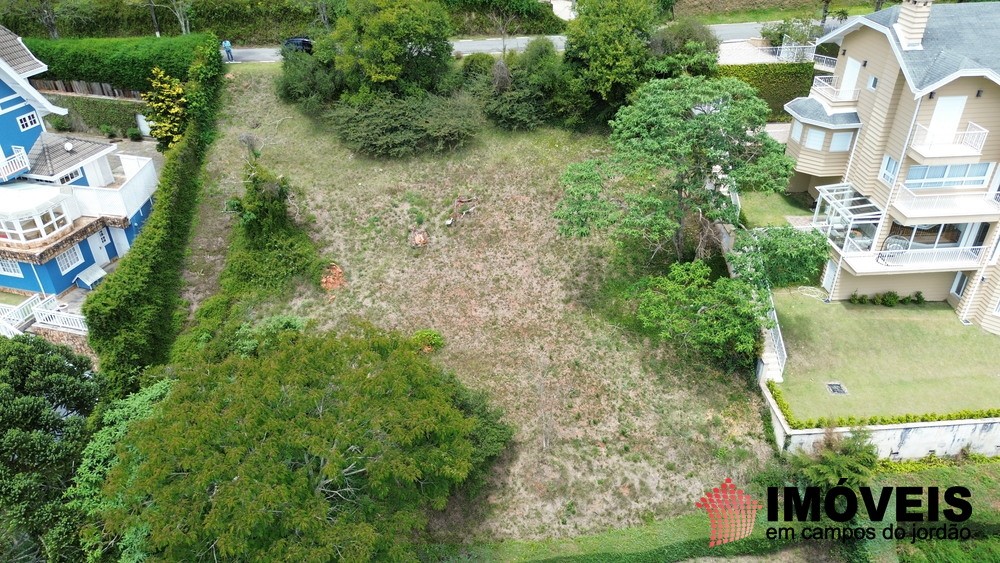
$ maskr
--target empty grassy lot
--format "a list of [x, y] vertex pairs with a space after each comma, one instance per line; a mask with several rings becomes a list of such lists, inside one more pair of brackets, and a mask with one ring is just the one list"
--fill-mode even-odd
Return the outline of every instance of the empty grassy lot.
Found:
[[[797, 419], [839, 416], [858, 416], [937, 413], [942, 414], [967, 409], [995, 408], [1000, 406], [1000, 368], [996, 361], [1000, 338], [973, 326], [963, 326], [948, 304], [900, 305], [891, 308], [871, 305], [854, 305], [843, 302], [828, 304], [791, 290], [775, 292], [774, 299], [788, 354], [783, 383], [779, 384]], [[848, 395], [832, 395], [825, 385], [829, 382], [840, 382], [847, 388]]]
[[[433, 327], [447, 339], [436, 359], [472, 388], [487, 391], [517, 429], [515, 440], [494, 471], [491, 486], [483, 498], [454, 502], [431, 523], [439, 541], [569, 536], [690, 512], [703, 491], [729, 476], [745, 483], [770, 451], [763, 438], [759, 398], [747, 389], [742, 376], [723, 374], [676, 360], [670, 350], [649, 343], [610, 323], [589, 306], [609, 271], [610, 242], [599, 238], [582, 241], [559, 238], [552, 214], [560, 195], [558, 178], [568, 163], [606, 153], [604, 138], [551, 129], [528, 133], [485, 132], [476, 143], [457, 152], [396, 161], [378, 161], [356, 156], [341, 146], [330, 132], [275, 97], [273, 84], [279, 65], [231, 65], [226, 105], [208, 168], [210, 175], [192, 254], [188, 296], [194, 302], [212, 291], [213, 254], [225, 243], [224, 199], [240, 190], [241, 136], [253, 135], [261, 146], [263, 164], [286, 176], [301, 190], [291, 207], [298, 220], [306, 224], [328, 258], [345, 269], [347, 286], [329, 295], [313, 287], [298, 287], [291, 302], [265, 304], [255, 314], [293, 313], [315, 319], [320, 328], [336, 329], [357, 318], [404, 331]], [[426, 229], [430, 244], [414, 249], [407, 241], [413, 228]], [[458, 197], [476, 199], [463, 205], [453, 227], [446, 226]]]

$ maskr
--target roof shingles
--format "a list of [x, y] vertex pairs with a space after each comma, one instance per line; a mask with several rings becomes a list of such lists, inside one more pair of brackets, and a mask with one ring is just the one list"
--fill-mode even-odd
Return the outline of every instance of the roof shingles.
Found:
[[46, 65], [33, 56], [18, 36], [5, 27], [0, 26], [0, 58], [16, 71], [23, 76], [27, 76], [35, 74], [46, 69]]

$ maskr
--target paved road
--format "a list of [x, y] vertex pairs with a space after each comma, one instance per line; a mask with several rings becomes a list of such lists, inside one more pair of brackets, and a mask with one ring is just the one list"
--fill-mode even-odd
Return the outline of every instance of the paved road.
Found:
[[[758, 37], [762, 23], [738, 23], [734, 24], [722, 24], [709, 26], [721, 41], [728, 41]], [[485, 52], [490, 53], [499, 53], [502, 49], [502, 42], [500, 38], [489, 38], [485, 39], [474, 39], [458, 40], [453, 43], [455, 51], [465, 54]], [[280, 51], [276, 48], [233, 48], [235, 62], [275, 62], [280, 61]], [[507, 39], [507, 49], [521, 51], [533, 37], [513, 37]], [[565, 43], [565, 36], [548, 36], [553, 42], [558, 50], [563, 50]]]

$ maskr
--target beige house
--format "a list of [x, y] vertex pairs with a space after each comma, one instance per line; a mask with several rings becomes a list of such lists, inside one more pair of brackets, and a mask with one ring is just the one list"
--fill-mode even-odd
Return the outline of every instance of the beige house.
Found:
[[962, 321], [1000, 334], [1000, 192], [1000, 2], [934, 5], [931, 0], [904, 0], [904, 4], [861, 17], [819, 40], [840, 44], [834, 74], [816, 78], [809, 96], [791, 101], [784, 107], [794, 117], [787, 152], [797, 161], [790, 191], [808, 191], [817, 201], [813, 224], [828, 235], [832, 253], [821, 281], [833, 300], [845, 300], [854, 292], [867, 295], [892, 290], [903, 296], [920, 290], [928, 300], [948, 300]]

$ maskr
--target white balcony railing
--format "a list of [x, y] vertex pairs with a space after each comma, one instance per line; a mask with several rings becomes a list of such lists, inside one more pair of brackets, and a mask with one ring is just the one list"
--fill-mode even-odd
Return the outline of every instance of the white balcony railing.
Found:
[[134, 167], [125, 167], [126, 173], [122, 181], [105, 187], [72, 186], [74, 197], [79, 203], [82, 214], [90, 216], [109, 216], [132, 217], [156, 190], [157, 178], [152, 159], [129, 156], [127, 161], [123, 154], [121, 162], [134, 164]]
[[85, 318], [81, 315], [65, 312], [58, 310], [58, 303], [53, 295], [37, 303], [33, 310], [34, 315], [37, 322], [63, 329], [74, 331], [81, 333], [87, 333], [87, 328], [85, 322]]
[[813, 58], [815, 65], [821, 67], [832, 70], [836, 67], [837, 63], [837, 58], [814, 54]]
[[878, 252], [876, 258], [877, 262], [890, 267], [901, 266], [910, 266], [931, 267], [937, 265], [964, 265], [973, 266], [978, 265], [985, 247], [981, 246], [968, 247], [938, 248], [899, 250], [885, 250]]
[[28, 170], [30, 167], [29, 159], [23, 149], [14, 148], [12, 156], [8, 157], [0, 162], [0, 182], [5, 182], [9, 180], [19, 173]]
[[842, 88], [839, 85], [839, 77], [832, 76], [819, 76], [814, 78], [812, 88], [818, 93], [830, 100], [835, 102], [854, 101], [858, 99], [859, 88], [850, 89]]
[[952, 133], [942, 133], [933, 131], [921, 124], [916, 124], [912, 143], [912, 147], [926, 156], [956, 156], [981, 154], [989, 131], [976, 123], [969, 122], [965, 130]]
[[894, 203], [897, 208], [908, 216], [982, 215], [1000, 213], [1000, 194], [987, 194], [981, 191], [977, 192], [931, 193], [920, 193], [924, 190], [913, 190], [904, 185], [899, 187], [899, 194]]

